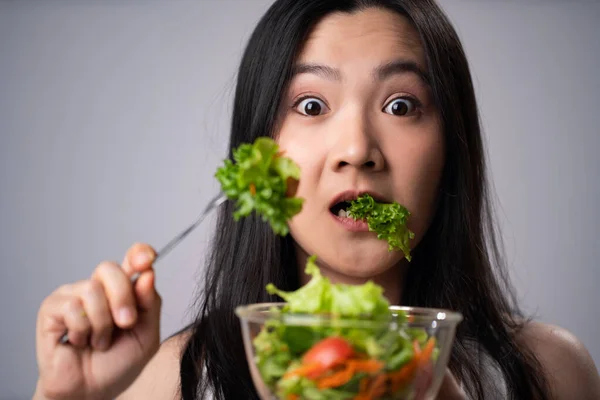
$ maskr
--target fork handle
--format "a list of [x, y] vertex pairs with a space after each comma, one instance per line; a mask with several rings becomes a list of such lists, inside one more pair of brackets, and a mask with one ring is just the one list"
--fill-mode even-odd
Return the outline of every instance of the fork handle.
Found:
[[[199, 226], [206, 216], [215, 208], [219, 206], [227, 200], [226, 196], [223, 192], [219, 192], [216, 196], [212, 198], [198, 218], [194, 222], [165, 245], [157, 254], [154, 261], [155, 264], [160, 258], [162, 258], [175, 247], [198, 226]], [[67, 330], [59, 340], [59, 344], [66, 344], [69, 342]], [[137, 272], [129, 278], [133, 286], [135, 285], [141, 273]]]

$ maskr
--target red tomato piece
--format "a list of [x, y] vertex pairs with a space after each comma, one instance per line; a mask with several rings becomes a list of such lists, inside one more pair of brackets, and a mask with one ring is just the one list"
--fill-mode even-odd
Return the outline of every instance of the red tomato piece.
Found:
[[303, 364], [320, 364], [323, 368], [327, 369], [340, 364], [344, 362], [353, 356], [354, 352], [350, 344], [344, 339], [337, 337], [330, 337], [322, 340], [314, 345], [303, 357]]

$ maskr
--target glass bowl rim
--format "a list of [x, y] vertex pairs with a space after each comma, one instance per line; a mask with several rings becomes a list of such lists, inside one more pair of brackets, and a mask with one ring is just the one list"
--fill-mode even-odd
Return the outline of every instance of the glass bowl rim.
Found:
[[[321, 323], [326, 324], [334, 324], [338, 326], [358, 327], [365, 326], [369, 327], [389, 325], [394, 322], [393, 318], [378, 320], [355, 318], [341, 318], [315, 314], [291, 313], [277, 314], [269, 312], [268, 309], [272, 307], [281, 307], [287, 303], [283, 302], [263, 302], [236, 306], [235, 313], [242, 320], [254, 323], [264, 324], [272, 316], [286, 324], [301, 326], [309, 326]], [[390, 305], [388, 310], [393, 311], [403, 311], [414, 318], [406, 324], [408, 325], [425, 323], [430, 324], [436, 322], [436, 327], [455, 326], [463, 320], [463, 316], [460, 312], [439, 308]]]

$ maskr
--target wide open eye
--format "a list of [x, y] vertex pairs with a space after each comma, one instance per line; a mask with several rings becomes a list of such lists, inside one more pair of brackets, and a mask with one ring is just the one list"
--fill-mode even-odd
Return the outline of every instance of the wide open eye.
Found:
[[313, 97], [306, 97], [301, 99], [294, 105], [294, 109], [301, 114], [307, 116], [318, 116], [324, 114], [329, 110], [327, 106], [324, 102], [317, 98]]
[[405, 97], [399, 97], [401, 98], [396, 98], [391, 101], [384, 107], [383, 111], [391, 115], [400, 116], [404, 116], [409, 115], [415, 111], [418, 107], [417, 100]]

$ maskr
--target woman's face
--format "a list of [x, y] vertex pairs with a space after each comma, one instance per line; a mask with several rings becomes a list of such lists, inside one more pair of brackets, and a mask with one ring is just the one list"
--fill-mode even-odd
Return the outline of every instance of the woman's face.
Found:
[[295, 73], [283, 104], [285, 108], [277, 140], [288, 156], [298, 163], [302, 171], [297, 196], [305, 199], [303, 210], [289, 222], [291, 233], [303, 257], [316, 253], [320, 267], [336, 275], [362, 279], [382, 274], [402, 261], [404, 253], [388, 250], [387, 242], [380, 240], [362, 224], [351, 224], [349, 219], [333, 213], [330, 209], [339, 201], [353, 199], [365, 191], [382, 200], [399, 202], [411, 212], [409, 227], [415, 234], [413, 246], [422, 238], [434, 211], [439, 180], [444, 163], [444, 144], [439, 114], [434, 104], [426, 75], [426, 62], [418, 34], [406, 19], [394, 13], [373, 8], [352, 14], [342, 13], [329, 15], [315, 27], [298, 57]]

